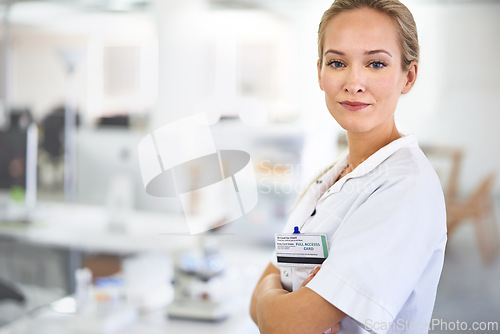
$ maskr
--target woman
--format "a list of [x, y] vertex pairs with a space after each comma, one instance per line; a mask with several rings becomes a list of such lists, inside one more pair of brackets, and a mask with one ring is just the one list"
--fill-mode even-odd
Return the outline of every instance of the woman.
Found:
[[294, 210], [283, 232], [291, 234], [296, 226], [303, 233], [322, 233], [328, 236], [329, 255], [320, 268], [278, 267], [275, 259], [268, 265], [254, 291], [250, 308], [251, 316], [262, 333], [321, 333], [325, 332], [358, 333], [427, 333], [443, 263], [445, 245], [447, 240], [444, 198], [437, 176], [419, 147], [415, 137], [401, 135], [395, 126], [394, 115], [399, 96], [408, 93], [415, 83], [418, 67], [418, 41], [415, 23], [409, 10], [397, 0], [336, 0], [323, 16], [319, 28], [318, 40], [319, 58], [317, 65], [320, 88], [324, 91], [327, 108], [332, 116], [347, 132], [348, 152], [310, 185]]

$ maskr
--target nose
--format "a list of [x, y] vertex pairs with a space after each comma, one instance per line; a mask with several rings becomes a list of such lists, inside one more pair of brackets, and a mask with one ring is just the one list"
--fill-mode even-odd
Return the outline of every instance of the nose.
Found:
[[346, 72], [345, 82], [344, 86], [344, 90], [346, 93], [355, 94], [363, 93], [366, 89], [365, 84], [365, 79], [362, 72], [362, 69], [355, 68], [351, 67]]

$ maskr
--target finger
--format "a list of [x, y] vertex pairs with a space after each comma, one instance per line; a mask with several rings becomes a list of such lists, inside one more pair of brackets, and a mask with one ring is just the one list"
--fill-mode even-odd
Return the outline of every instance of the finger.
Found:
[[303, 287], [311, 281], [312, 279], [317, 273], [320, 269], [322, 267], [318, 266], [312, 270], [307, 278], [302, 282], [301, 287]]
[[309, 283], [309, 281], [313, 278], [310, 276], [304, 280], [301, 285], [301, 287], [303, 287]]
[[324, 334], [335, 334], [339, 332], [340, 330], [340, 324], [337, 324], [333, 326], [325, 331]]
[[312, 275], [312, 276], [316, 275], [319, 270], [320, 270], [321, 266], [317, 266], [311, 271], [310, 276]]
[[303, 287], [311, 281], [314, 276], [312, 273], [302, 282], [301, 287]]

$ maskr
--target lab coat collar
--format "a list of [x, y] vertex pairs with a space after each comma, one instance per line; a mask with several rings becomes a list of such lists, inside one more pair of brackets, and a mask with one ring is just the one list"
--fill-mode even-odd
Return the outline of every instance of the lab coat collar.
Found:
[[[326, 198], [328, 196], [341, 190], [346, 181], [352, 178], [359, 177], [365, 175], [373, 170], [395, 152], [404, 147], [418, 147], [418, 141], [416, 135], [407, 135], [393, 141], [380, 149], [373, 154], [360, 164], [352, 171], [333, 184], [321, 197], [320, 199]], [[349, 155], [347, 151], [339, 160], [337, 164], [332, 168], [331, 173], [329, 172], [324, 176], [331, 177], [335, 180], [345, 168], [348, 163]]]

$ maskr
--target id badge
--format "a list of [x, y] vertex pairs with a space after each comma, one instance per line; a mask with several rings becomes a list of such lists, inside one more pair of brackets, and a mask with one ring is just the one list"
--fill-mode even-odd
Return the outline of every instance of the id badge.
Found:
[[305, 234], [302, 233], [298, 234], [275, 234], [275, 246], [277, 258], [277, 264], [281, 266], [312, 266], [322, 264], [328, 256], [328, 247], [326, 234]]

